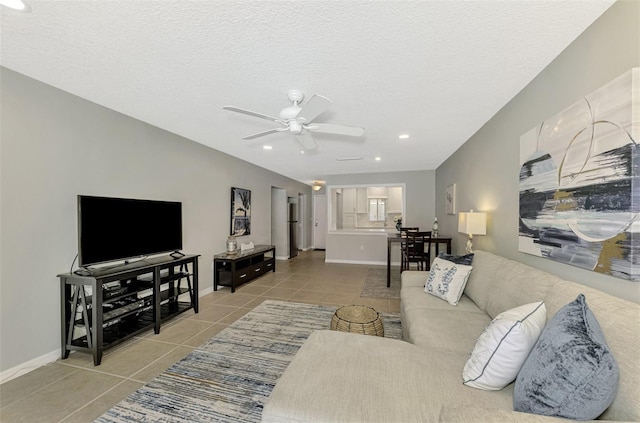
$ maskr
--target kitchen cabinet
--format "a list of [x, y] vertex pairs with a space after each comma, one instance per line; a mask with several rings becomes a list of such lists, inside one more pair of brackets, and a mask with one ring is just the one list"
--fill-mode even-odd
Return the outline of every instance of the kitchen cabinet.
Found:
[[356, 212], [359, 213], [368, 213], [368, 207], [367, 188], [357, 188], [356, 191]]
[[343, 213], [356, 213], [356, 188], [344, 188], [342, 193], [343, 209]]
[[388, 196], [388, 191], [387, 187], [368, 187], [367, 190], [367, 194], [368, 198], [387, 198]]
[[356, 227], [357, 225], [356, 213], [344, 213], [343, 216], [343, 229], [351, 229]]
[[387, 213], [402, 213], [402, 187], [389, 187], [388, 190], [388, 196]]

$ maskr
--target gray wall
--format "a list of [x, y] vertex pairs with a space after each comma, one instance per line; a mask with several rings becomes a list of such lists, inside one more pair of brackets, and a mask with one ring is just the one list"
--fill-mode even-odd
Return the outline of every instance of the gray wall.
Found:
[[178, 201], [183, 202], [183, 244], [185, 252], [200, 254], [200, 290], [210, 289], [212, 285], [211, 259], [214, 253], [223, 251], [230, 228], [230, 187], [240, 187], [252, 190], [252, 233], [239, 242], [271, 243], [271, 186], [281, 187], [292, 197], [303, 191], [311, 199], [310, 187], [61, 91], [0, 67], [1, 87], [0, 225], [1, 237], [0, 297], [0, 372], [60, 349], [60, 315], [58, 273], [68, 272], [77, 251], [76, 195], [81, 194]]
[[445, 162], [436, 170], [436, 210], [443, 233], [456, 234], [454, 245], [458, 253], [464, 250], [465, 236], [457, 233], [457, 216], [444, 215], [444, 196], [446, 187], [452, 183], [457, 185], [457, 209], [464, 211], [472, 209], [489, 212], [488, 235], [474, 237], [475, 248], [488, 250], [556, 274], [566, 279], [575, 281], [636, 302], [640, 302], [640, 283], [626, 281], [518, 252], [519, 168], [519, 142], [520, 136], [547, 118], [562, 110], [632, 68], [640, 65], [640, 1], [618, 1], [564, 51], [538, 76]]
[[284, 259], [289, 257], [287, 232], [288, 228], [287, 220], [288, 220], [287, 214], [288, 210], [287, 193], [284, 189], [273, 187], [271, 192], [272, 210], [272, 229], [271, 242], [276, 248], [276, 258], [280, 259]]

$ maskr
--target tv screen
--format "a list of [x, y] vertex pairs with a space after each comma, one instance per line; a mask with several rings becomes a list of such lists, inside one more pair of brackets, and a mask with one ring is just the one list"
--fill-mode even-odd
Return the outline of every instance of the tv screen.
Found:
[[87, 196], [78, 195], [78, 215], [79, 265], [85, 267], [89, 265], [160, 253], [182, 250], [182, 235], [181, 202], [173, 202]]

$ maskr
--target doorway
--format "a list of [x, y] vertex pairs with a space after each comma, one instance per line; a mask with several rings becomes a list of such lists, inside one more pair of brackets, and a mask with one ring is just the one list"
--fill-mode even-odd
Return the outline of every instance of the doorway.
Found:
[[309, 221], [308, 212], [307, 195], [299, 192], [298, 197], [298, 221], [297, 242], [298, 250], [302, 251], [306, 251], [308, 246], [308, 229], [307, 225]]
[[327, 202], [326, 195], [313, 195], [313, 213], [314, 217], [313, 232], [313, 241], [314, 249], [320, 250], [324, 250], [326, 247], [327, 219]]
[[298, 212], [298, 199], [295, 197], [288, 197], [288, 238], [289, 254], [289, 258], [295, 258], [298, 254], [298, 221], [299, 217]]

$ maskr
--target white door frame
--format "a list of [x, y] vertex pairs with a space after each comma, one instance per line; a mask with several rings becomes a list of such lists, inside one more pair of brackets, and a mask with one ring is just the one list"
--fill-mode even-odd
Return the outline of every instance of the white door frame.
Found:
[[[312, 222], [313, 244], [313, 248], [317, 248], [326, 249], [326, 232], [328, 229], [328, 215], [325, 211], [325, 223], [324, 228], [320, 228], [316, 226], [316, 215], [317, 201], [324, 198], [324, 205], [323, 210], [326, 210], [327, 197], [324, 193], [320, 195], [313, 195], [313, 213]], [[324, 245], [317, 245], [316, 232], [319, 230], [323, 230], [325, 234], [325, 241]]]

